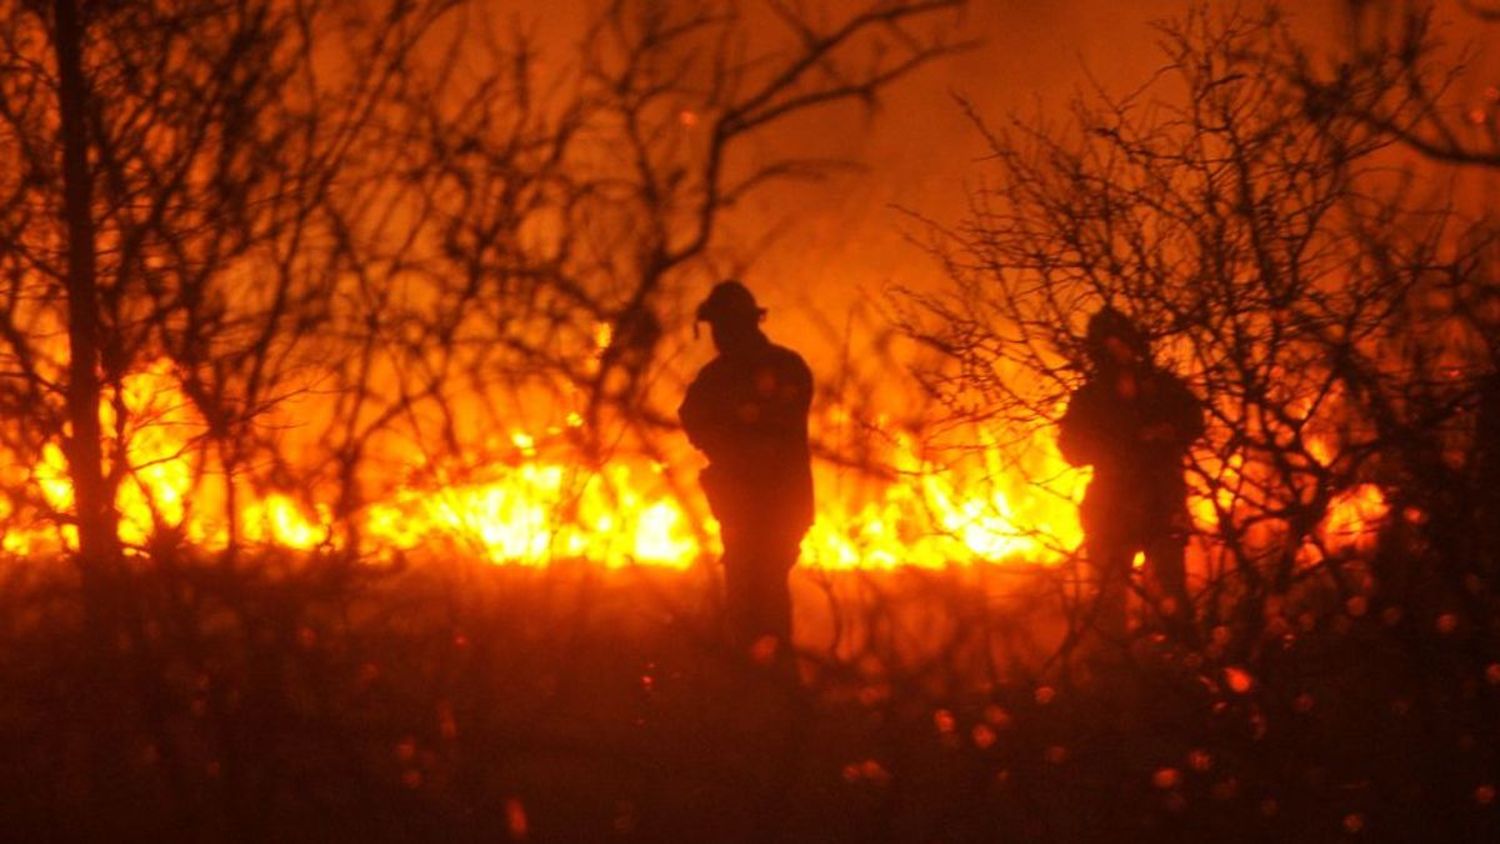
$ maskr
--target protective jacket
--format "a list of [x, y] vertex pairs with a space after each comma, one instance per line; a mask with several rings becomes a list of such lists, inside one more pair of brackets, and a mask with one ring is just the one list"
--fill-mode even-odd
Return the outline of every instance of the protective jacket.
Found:
[[813, 388], [811, 372], [801, 357], [789, 349], [772, 344], [761, 334], [758, 342], [731, 355], [721, 354], [703, 368], [691, 384], [678, 413], [688, 438], [711, 462], [700, 478], [713, 513], [728, 534], [758, 533], [764, 536], [788, 537], [794, 546], [813, 521], [813, 496], [807, 423]]
[[1085, 531], [1092, 536], [1111, 535], [1135, 544], [1178, 525], [1185, 517], [1186, 484], [1183, 478], [1183, 460], [1190, 445], [1205, 432], [1202, 405], [1179, 378], [1154, 366], [1144, 366], [1135, 373], [1136, 389], [1133, 397], [1123, 396], [1113, 383], [1114, 373], [1094, 376], [1073, 394], [1060, 425], [1058, 445], [1063, 457], [1075, 466], [1092, 465], [1095, 471], [1080, 513]]

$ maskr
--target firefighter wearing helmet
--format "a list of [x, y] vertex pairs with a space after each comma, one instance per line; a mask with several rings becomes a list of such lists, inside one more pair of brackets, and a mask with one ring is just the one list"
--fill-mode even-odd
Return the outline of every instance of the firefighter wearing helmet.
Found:
[[765, 314], [745, 285], [733, 280], [717, 284], [697, 310], [696, 321], [708, 323], [718, 355], [692, 380], [678, 414], [687, 437], [710, 461], [699, 477], [711, 509], [721, 527], [727, 615], [733, 639], [742, 649], [789, 643], [791, 632], [791, 601], [787, 578], [798, 557], [801, 541], [813, 519], [813, 495], [807, 425], [813, 387], [810, 369], [797, 353], [770, 342], [759, 326]]
[[1105, 307], [1090, 318], [1085, 339], [1091, 370], [1085, 384], [1073, 393], [1060, 424], [1058, 444], [1063, 457], [1074, 465], [1095, 467], [1081, 510], [1086, 557], [1099, 589], [1093, 619], [1097, 633], [1121, 643], [1127, 632], [1126, 614], [1134, 556], [1143, 552], [1145, 559], [1146, 592], [1170, 629], [1186, 633], [1192, 614], [1185, 581], [1184, 555], [1189, 526], [1183, 468], [1188, 449], [1204, 432], [1203, 406], [1179, 377], [1153, 364], [1147, 337], [1133, 321], [1113, 307]]

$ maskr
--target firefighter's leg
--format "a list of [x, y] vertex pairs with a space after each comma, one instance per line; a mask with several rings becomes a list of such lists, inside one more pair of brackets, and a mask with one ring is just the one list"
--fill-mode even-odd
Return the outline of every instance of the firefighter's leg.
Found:
[[1150, 587], [1147, 592], [1151, 597], [1155, 609], [1169, 630], [1180, 637], [1190, 628], [1194, 616], [1192, 603], [1186, 587], [1185, 564], [1186, 537], [1183, 532], [1174, 529], [1159, 532], [1151, 541], [1146, 550], [1147, 571]]
[[790, 570], [795, 566], [800, 549], [797, 544], [788, 545], [783, 542], [770, 550], [765, 561], [766, 565], [763, 581], [763, 611], [764, 631], [777, 637], [784, 647], [790, 647], [792, 631], [792, 602], [789, 583]]
[[1091, 611], [1091, 627], [1104, 638], [1115, 643], [1124, 643], [1128, 632], [1127, 611], [1129, 596], [1132, 552], [1125, 543], [1104, 537], [1088, 541], [1087, 553], [1097, 586], [1097, 591]]
[[[724, 562], [726, 606], [731, 634], [735, 646], [742, 649], [779, 650], [789, 644], [791, 631], [791, 602], [787, 573], [796, 560], [795, 552], [762, 543], [745, 543], [749, 546], [727, 547]], [[761, 640], [768, 636], [775, 637], [776, 643], [765, 643]]]
[[[784, 543], [760, 542], [755, 545], [753, 557], [746, 560], [746, 570], [743, 576], [744, 600], [744, 624], [741, 641], [744, 645], [755, 649], [755, 656], [762, 658], [784, 649], [789, 644], [791, 631], [791, 601], [787, 574], [797, 558], [795, 548], [789, 551]], [[766, 637], [774, 637], [774, 642], [765, 641]]]
[[755, 611], [755, 587], [754, 576], [756, 562], [752, 547], [747, 547], [747, 535], [726, 528], [723, 533], [725, 551], [722, 559], [724, 582], [724, 603], [727, 626], [731, 643], [737, 648], [747, 647], [754, 640], [756, 624]]

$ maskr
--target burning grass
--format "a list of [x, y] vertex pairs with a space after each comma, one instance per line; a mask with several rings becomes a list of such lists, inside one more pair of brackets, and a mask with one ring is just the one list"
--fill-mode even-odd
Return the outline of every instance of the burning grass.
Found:
[[[296, 491], [235, 477], [233, 495], [221, 463], [204, 443], [209, 427], [184, 394], [170, 366], [164, 362], [124, 379], [118, 395], [101, 408], [106, 428], [113, 428], [117, 405], [126, 409], [121, 483], [116, 496], [122, 542], [141, 550], [163, 532], [210, 550], [243, 543], [300, 550], [341, 548], [351, 526], [371, 552], [385, 560], [435, 547], [492, 563], [544, 567], [556, 559], [583, 560], [612, 569], [643, 565], [682, 570], [719, 551], [717, 532], [692, 478], [698, 459], [677, 451], [670, 465], [661, 459], [621, 453], [591, 467], [579, 458], [576, 414], [537, 433], [515, 430], [476, 455], [440, 461], [418, 453], [388, 469], [379, 493], [339, 524], [333, 499], [315, 487]], [[1077, 508], [1090, 472], [1066, 465], [1047, 426], [1003, 442], [985, 430], [963, 432], [974, 444], [961, 449], [899, 430], [884, 435], [867, 466], [816, 465], [819, 514], [803, 546], [802, 565], [821, 570], [933, 569], [1009, 562], [1059, 565], [1082, 543]], [[49, 442], [36, 465], [19, 471], [16, 486], [29, 490], [36, 506], [22, 513], [1, 503], [2, 549], [17, 557], [76, 548], [76, 530], [63, 518], [73, 504], [63, 451]], [[1386, 515], [1383, 493], [1376, 484], [1361, 484], [1332, 500], [1320, 538], [1331, 550], [1368, 546]], [[1233, 512], [1235, 470], [1217, 479], [1217, 500], [1201, 493], [1190, 502], [1199, 530], [1210, 533], [1218, 527], [1219, 512]], [[848, 414], [833, 406], [824, 415]]]
[[[187, 396], [170, 364], [163, 362], [128, 377], [101, 410], [106, 430], [114, 428], [118, 406], [129, 423], [121, 432], [123, 481], [116, 494], [123, 543], [140, 548], [162, 531], [215, 550], [241, 543], [301, 549], [341, 546], [351, 526], [373, 553], [387, 558], [436, 545], [491, 563], [542, 567], [557, 559], [584, 560], [615, 569], [639, 564], [682, 570], [718, 550], [717, 534], [692, 477], [699, 462], [680, 441], [671, 461], [626, 453], [589, 461], [580, 458], [576, 412], [538, 431], [512, 430], [472, 454], [440, 460], [414, 450], [372, 480], [378, 491], [342, 524], [333, 516], [336, 496], [316, 488], [296, 490], [234, 478], [233, 496], [221, 461], [207, 444], [210, 428]], [[1016, 560], [1058, 561], [1080, 541], [1076, 507], [1088, 475], [1063, 463], [1048, 435], [1033, 436], [1021, 464], [991, 438], [959, 458], [911, 433], [898, 431], [881, 439], [879, 452], [864, 469], [819, 465], [820, 507], [816, 524], [804, 544], [803, 564], [820, 569], [942, 568], [955, 564]], [[28, 513], [5, 512], [4, 549], [17, 556], [76, 548], [76, 530], [58, 519], [72, 508], [73, 496], [63, 451], [50, 442], [17, 485], [31, 490], [38, 506]]]

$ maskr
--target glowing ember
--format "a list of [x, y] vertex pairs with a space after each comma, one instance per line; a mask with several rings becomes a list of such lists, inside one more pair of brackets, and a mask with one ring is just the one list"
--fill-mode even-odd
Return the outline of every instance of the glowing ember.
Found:
[[1224, 668], [1224, 679], [1230, 690], [1238, 694], [1247, 694], [1254, 687], [1254, 679], [1247, 671], [1242, 668], [1234, 666]]

